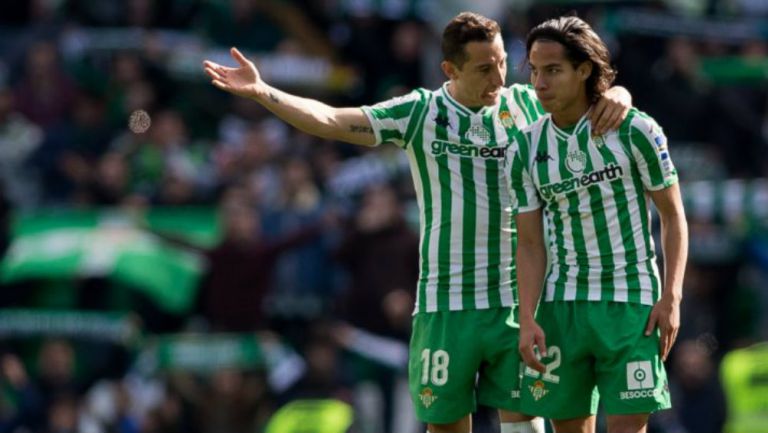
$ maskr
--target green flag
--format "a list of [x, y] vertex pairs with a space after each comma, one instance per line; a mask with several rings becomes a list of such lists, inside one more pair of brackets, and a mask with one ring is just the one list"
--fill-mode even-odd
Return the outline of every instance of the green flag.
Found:
[[[68, 211], [19, 216], [15, 223], [13, 240], [7, 253], [0, 265], [0, 282], [6, 283], [30, 279], [58, 279], [84, 277], [105, 277], [114, 279], [143, 292], [162, 309], [174, 313], [185, 313], [191, 308], [205, 264], [203, 256], [197, 252], [175, 246], [137, 225], [129, 214], [113, 211]], [[201, 245], [214, 242], [217, 231], [214, 210], [201, 211], [175, 210], [152, 210], [147, 217], [150, 227], [155, 220], [162, 227], [171, 227], [189, 234], [189, 238]]]

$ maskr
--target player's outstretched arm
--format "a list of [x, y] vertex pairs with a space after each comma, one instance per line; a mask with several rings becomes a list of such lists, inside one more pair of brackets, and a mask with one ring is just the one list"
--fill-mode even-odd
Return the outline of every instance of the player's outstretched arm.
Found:
[[653, 308], [646, 330], [646, 335], [650, 335], [654, 328], [658, 325], [660, 332], [660, 351], [663, 361], [666, 359], [676, 339], [680, 324], [680, 305], [682, 298], [682, 286], [688, 251], [688, 230], [681, 197], [679, 185], [675, 184], [669, 187], [656, 191], [648, 192], [659, 213], [661, 224], [661, 236], [664, 265], [664, 274], [663, 292], [661, 298]]
[[543, 357], [547, 352], [544, 332], [535, 320], [534, 314], [541, 294], [545, 271], [546, 261], [546, 253], [543, 236], [542, 212], [540, 208], [533, 211], [520, 213], [516, 217], [518, 240], [516, 258], [519, 298], [519, 313], [520, 333], [519, 348], [521, 356], [526, 365], [542, 373], [545, 372], [545, 367], [535, 354], [534, 347], [538, 348], [539, 352]]
[[204, 71], [211, 79], [214, 86], [230, 93], [255, 100], [284, 121], [304, 132], [315, 136], [369, 146], [376, 144], [376, 139], [368, 119], [360, 108], [340, 108], [332, 107], [319, 101], [288, 94], [272, 87], [263, 81], [257, 67], [234, 47], [230, 50], [232, 57], [238, 62], [238, 67], [228, 67], [207, 60], [203, 62]]

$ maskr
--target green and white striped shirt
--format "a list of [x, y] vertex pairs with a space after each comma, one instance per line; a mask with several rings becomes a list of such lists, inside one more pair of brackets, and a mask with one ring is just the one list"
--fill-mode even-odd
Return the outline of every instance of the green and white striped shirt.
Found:
[[518, 131], [543, 113], [530, 86], [514, 85], [504, 91], [497, 105], [486, 107], [474, 112], [453, 99], [448, 91], [447, 84], [435, 91], [419, 89], [404, 96], [363, 108], [376, 135], [377, 143], [392, 142], [404, 149], [408, 156], [420, 211], [420, 266], [415, 313], [483, 309], [514, 306], [516, 302], [514, 256], [516, 236], [510, 205], [511, 201], [502, 166], [508, 145]]
[[507, 164], [514, 205], [520, 213], [544, 207], [551, 264], [545, 280], [544, 300], [578, 300], [628, 302], [651, 305], [660, 297], [660, 281], [651, 232], [650, 208], [646, 192], [666, 188], [678, 182], [677, 173], [670, 158], [665, 135], [655, 121], [642, 112], [632, 109], [618, 130], [593, 139], [586, 115], [579, 121], [571, 134], [559, 129], [548, 114], [521, 131], [507, 156]]

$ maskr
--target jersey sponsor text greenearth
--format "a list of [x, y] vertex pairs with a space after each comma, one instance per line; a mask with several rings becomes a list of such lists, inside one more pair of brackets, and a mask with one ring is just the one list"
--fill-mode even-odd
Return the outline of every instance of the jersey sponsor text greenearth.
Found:
[[610, 181], [624, 177], [624, 172], [621, 166], [611, 163], [603, 169], [585, 174], [581, 176], [541, 186], [540, 193], [545, 199], [549, 199], [555, 194], [572, 191], [580, 187], [586, 187], [593, 184], [607, 180]]
[[431, 142], [432, 154], [436, 156], [444, 154], [449, 154], [459, 156], [465, 156], [485, 158], [504, 158], [506, 154], [506, 147], [487, 147], [472, 145], [462, 145], [440, 140], [435, 140]]

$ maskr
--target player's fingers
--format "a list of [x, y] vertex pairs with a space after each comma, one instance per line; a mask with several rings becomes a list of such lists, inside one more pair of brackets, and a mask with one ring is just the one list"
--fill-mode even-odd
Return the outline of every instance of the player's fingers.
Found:
[[546, 340], [544, 335], [542, 334], [537, 334], [535, 340], [536, 346], [538, 347], [541, 357], [547, 356], [548, 350], [546, 346]]
[[218, 88], [222, 90], [228, 91], [228, 88], [226, 84], [219, 80], [215, 79], [213, 79], [212, 82], [213, 85]]
[[629, 111], [629, 108], [625, 108], [618, 112], [618, 115], [613, 124], [611, 127], [612, 130], [618, 130], [628, 115]]
[[606, 121], [606, 132], [610, 130], [615, 130], [619, 128], [623, 120], [623, 116], [624, 110], [616, 110], [611, 113], [610, 117]]
[[213, 69], [209, 67], [205, 67], [204, 71], [205, 71], [208, 76], [212, 78], [212, 79], [223, 80], [223, 76], [220, 73]]
[[523, 355], [523, 359], [527, 366], [541, 373], [545, 372], [545, 367], [543, 363], [539, 360], [534, 351], [532, 346], [529, 346], [526, 351]]
[[644, 334], [646, 336], [650, 336], [656, 326], [656, 320], [657, 322], [655, 310], [652, 310], [648, 320]]
[[538, 361], [534, 349], [534, 344], [531, 343], [527, 344], [522, 342], [519, 348], [519, 352], [524, 363], [528, 367], [538, 370], [537, 365]]
[[603, 114], [607, 107], [607, 103], [605, 99], [601, 98], [596, 105], [592, 110], [589, 116], [589, 119], [593, 127], [593, 134], [600, 135], [605, 131], [600, 131], [600, 125], [602, 120]]
[[670, 344], [670, 350], [675, 343], [678, 336], [679, 330], [679, 328], [674, 328], [671, 339]]
[[231, 54], [234, 59], [242, 66], [249, 66], [250, 64], [249, 60], [236, 48], [232, 47], [230, 51]]
[[661, 353], [662, 361], [666, 361], [671, 347], [671, 333], [667, 329], [662, 335], [660, 341], [660, 349]]
[[597, 121], [597, 129], [596, 133], [599, 135], [605, 134], [609, 129], [616, 114], [616, 108], [612, 104], [607, 102], [603, 111], [600, 117]]
[[209, 69], [216, 72], [221, 75], [224, 76], [230, 71], [234, 69], [232, 68], [226, 67], [209, 61], [205, 61], [203, 64], [204, 68]]

